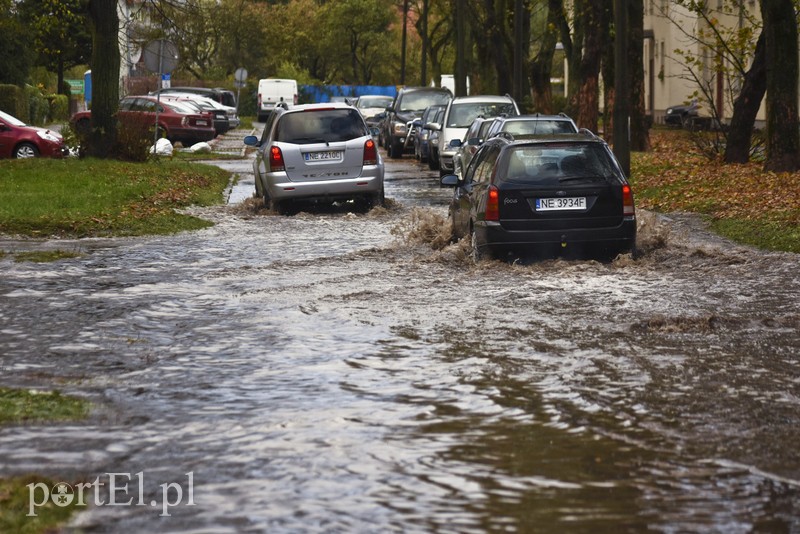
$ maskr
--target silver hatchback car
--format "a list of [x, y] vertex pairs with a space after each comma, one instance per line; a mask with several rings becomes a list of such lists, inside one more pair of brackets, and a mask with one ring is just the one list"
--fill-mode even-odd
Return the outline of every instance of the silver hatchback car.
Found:
[[288, 213], [296, 201], [333, 203], [339, 201], [355, 201], [356, 207], [366, 210], [384, 203], [384, 163], [362, 116], [356, 108], [342, 103], [328, 103], [293, 106], [289, 108], [276, 107], [267, 119], [261, 139], [255, 136], [245, 136], [244, 144], [258, 148], [254, 166], [256, 197], [263, 197], [267, 207], [280, 213]]

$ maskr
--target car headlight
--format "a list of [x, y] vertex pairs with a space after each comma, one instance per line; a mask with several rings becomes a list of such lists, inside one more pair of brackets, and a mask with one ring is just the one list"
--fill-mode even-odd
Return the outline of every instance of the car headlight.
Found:
[[61, 143], [61, 138], [54, 133], [49, 131], [45, 131], [37, 130], [37, 135], [41, 138], [47, 141], [55, 143]]
[[394, 136], [395, 135], [403, 136], [407, 134], [407, 128], [405, 123], [399, 122], [393, 122], [392, 127]]
[[673, 110], [672, 108], [669, 108], [666, 110], [666, 114], [672, 114]]

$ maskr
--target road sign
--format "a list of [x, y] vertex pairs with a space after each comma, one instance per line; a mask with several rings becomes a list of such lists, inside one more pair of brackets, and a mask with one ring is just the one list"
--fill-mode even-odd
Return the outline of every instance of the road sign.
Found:
[[160, 39], [152, 41], [145, 46], [144, 53], [144, 61], [147, 69], [158, 74], [165, 73], [170, 73], [176, 68], [178, 61], [178, 54], [177, 47], [170, 41]]

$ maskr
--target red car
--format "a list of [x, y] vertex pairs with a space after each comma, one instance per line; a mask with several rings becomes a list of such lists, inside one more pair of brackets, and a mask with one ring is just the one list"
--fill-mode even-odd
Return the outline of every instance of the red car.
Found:
[[27, 158], [40, 156], [47, 157], [62, 157], [68, 153], [60, 134], [48, 129], [29, 126], [7, 113], [0, 111], [0, 158]]
[[[150, 124], [155, 124], [156, 116], [156, 106], [158, 106], [158, 126], [164, 137], [173, 142], [179, 141], [185, 144], [192, 144], [213, 139], [216, 135], [212, 115], [206, 112], [200, 113], [177, 101], [157, 101], [156, 97], [146, 96], [127, 96], [120, 101], [118, 117], [122, 125], [131, 124], [141, 124], [142, 119]], [[88, 132], [90, 129], [91, 111], [85, 111], [74, 114], [71, 121], [78, 132]]]

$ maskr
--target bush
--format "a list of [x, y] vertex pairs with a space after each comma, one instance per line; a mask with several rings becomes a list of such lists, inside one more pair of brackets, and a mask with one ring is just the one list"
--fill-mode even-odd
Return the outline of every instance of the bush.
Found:
[[154, 141], [154, 126], [151, 119], [144, 114], [132, 114], [133, 116], [126, 118], [124, 126], [121, 123], [118, 129], [117, 142], [113, 150], [115, 158], [125, 161], [143, 162], [148, 160], [150, 153], [150, 149]]
[[50, 109], [49, 103], [38, 88], [31, 86], [26, 86], [25, 91], [28, 102], [28, 123], [36, 125], [43, 125], [47, 122]]
[[28, 122], [28, 103], [23, 89], [15, 85], [7, 84], [0, 84], [0, 110], [4, 111], [14, 116], [24, 122]]
[[49, 95], [47, 99], [49, 103], [49, 118], [51, 122], [62, 122], [69, 119], [69, 97], [62, 94], [58, 94], [54, 95]]

